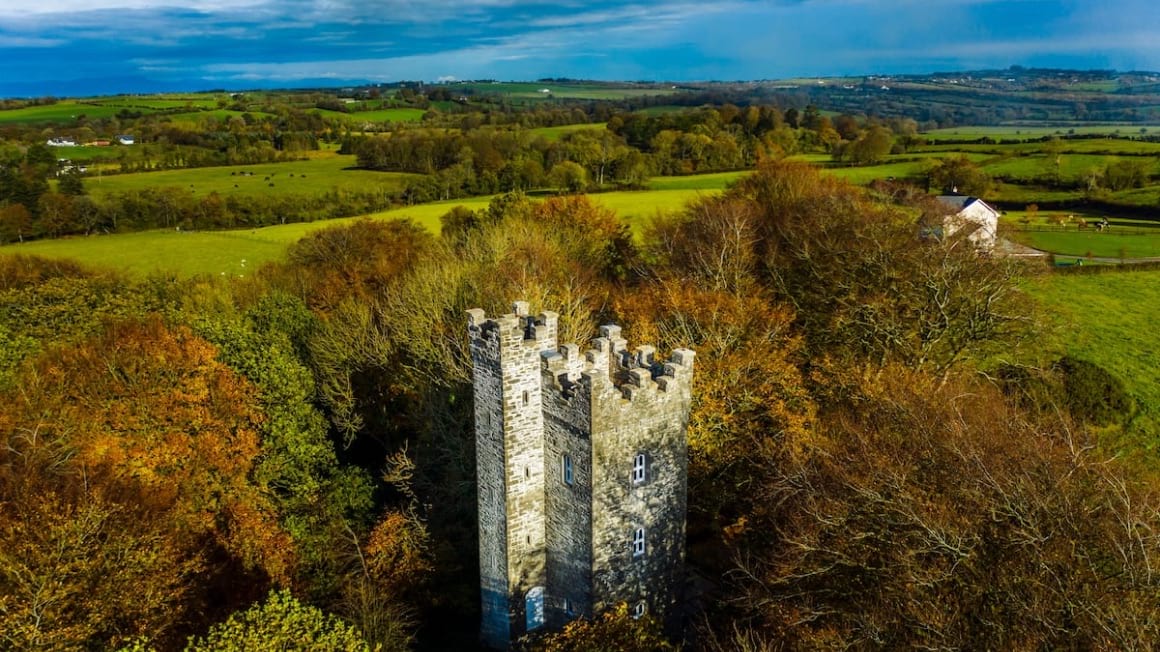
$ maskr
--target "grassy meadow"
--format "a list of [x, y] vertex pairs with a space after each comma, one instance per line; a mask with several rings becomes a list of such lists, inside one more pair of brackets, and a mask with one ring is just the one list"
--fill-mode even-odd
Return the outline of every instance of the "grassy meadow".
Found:
[[1065, 127], [1053, 126], [976, 126], [956, 127], [931, 130], [923, 133], [930, 141], [951, 140], [970, 140], [984, 138], [1011, 140], [1029, 140], [1053, 136], [1080, 135], [1146, 135], [1150, 133], [1160, 131], [1160, 125], [1118, 124], [1108, 124], [1069, 126]]
[[18, 109], [0, 110], [0, 124], [34, 124], [47, 123], [70, 124], [75, 123], [77, 118], [82, 115], [91, 118], [104, 118], [113, 117], [127, 107], [120, 106], [98, 105], [87, 104], [76, 101], [61, 101], [54, 104], [27, 107]]
[[[88, 265], [119, 269], [140, 275], [158, 272], [188, 276], [201, 274], [222, 275], [241, 275], [266, 262], [281, 259], [288, 246], [311, 231], [350, 222], [358, 217], [315, 222], [299, 223], [230, 231], [175, 231], [159, 230], [134, 233], [42, 240], [1, 247], [0, 254], [22, 254], [74, 259]], [[653, 190], [614, 192], [591, 195], [592, 200], [615, 211], [637, 233], [658, 213], [678, 210], [689, 200], [703, 194], [717, 192], [722, 185], [721, 175], [705, 175], [700, 188], [694, 180], [698, 177], [685, 177], [684, 187]], [[475, 209], [486, 207], [491, 197], [480, 197], [425, 204], [395, 209], [371, 215], [372, 219], [410, 219], [438, 234], [440, 229], [440, 217], [454, 207], [460, 205]]]
[[[1034, 280], [1027, 289], [1046, 312], [1052, 327], [1042, 343], [1045, 352], [1056, 355], [1067, 354], [1098, 364], [1124, 383], [1126, 388], [1136, 399], [1142, 410], [1137, 416], [1134, 431], [1155, 433], [1160, 425], [1160, 368], [1154, 362], [1160, 351], [1160, 340], [1155, 325], [1160, 322], [1160, 271], [1119, 271], [1101, 274], [1049, 274]], [[1144, 446], [1150, 453], [1160, 447], [1160, 441], [1133, 441], [1131, 446]]]
[[416, 108], [388, 108], [353, 112], [348, 113], [321, 109], [315, 109], [314, 111], [328, 118], [332, 118], [359, 124], [370, 122], [400, 122], [413, 123], [420, 122], [427, 110]]
[[[542, 82], [497, 82], [487, 83], [477, 82], [448, 84], [448, 88], [452, 93], [467, 91], [479, 95], [502, 95], [506, 99], [521, 103], [559, 99], [592, 100], [615, 100], [630, 97], [665, 95], [680, 92], [674, 88], [624, 86], [615, 84], [540, 81]], [[542, 92], [546, 88], [549, 92]]]
[[578, 124], [536, 128], [529, 130], [534, 134], [543, 137], [551, 142], [557, 141], [569, 134], [582, 131], [603, 132], [606, 128], [603, 123], [595, 124], [582, 123]]
[[409, 180], [421, 176], [406, 173], [380, 172], [352, 168], [357, 164], [354, 156], [320, 152], [316, 157], [301, 161], [235, 166], [195, 168], [90, 177], [85, 186], [94, 196], [162, 187], [179, 187], [199, 195], [206, 195], [215, 192], [222, 196], [239, 195], [257, 195], [276, 196], [317, 194], [334, 190], [364, 190], [375, 188], [394, 191], [403, 188]]

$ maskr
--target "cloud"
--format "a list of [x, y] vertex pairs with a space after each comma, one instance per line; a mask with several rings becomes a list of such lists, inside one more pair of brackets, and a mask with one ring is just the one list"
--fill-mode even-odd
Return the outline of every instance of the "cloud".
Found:
[[1160, 22], [1160, 9], [1149, 0], [1121, 0], [1115, 11], [1098, 10], [1073, 0], [627, 0], [270, 0], [10, 0], [0, 7], [0, 79], [31, 80], [82, 74], [143, 75], [205, 86], [228, 82], [293, 84], [294, 80], [341, 77], [385, 81], [455, 77], [533, 78], [541, 76], [653, 79], [735, 79], [921, 70], [966, 65], [1006, 65], [1029, 61], [1105, 67], [1109, 60], [1129, 66], [1160, 61], [1146, 27]]
[[67, 42], [61, 39], [37, 36], [21, 36], [0, 34], [0, 48], [26, 49], [49, 48], [63, 45]]
[[134, 11], [166, 9], [181, 9], [204, 12], [214, 12], [267, 4], [270, 0], [204, 0], [177, 2], [159, 2], [155, 0], [40, 0], [36, 2], [26, 2], [18, 1], [10, 4], [0, 5], [0, 16], [13, 16], [20, 17], [32, 15], [54, 14], [65, 15], [89, 12]]

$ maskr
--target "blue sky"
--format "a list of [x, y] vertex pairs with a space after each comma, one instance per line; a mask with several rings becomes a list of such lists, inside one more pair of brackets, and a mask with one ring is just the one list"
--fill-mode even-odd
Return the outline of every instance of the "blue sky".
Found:
[[766, 79], [799, 76], [918, 72], [1018, 65], [1160, 70], [1160, 0], [1049, 1], [1035, 0], [732, 0], [609, 2], [605, 0], [547, 2], [510, 0], [5, 0], [0, 5], [0, 93], [18, 94], [143, 91], [166, 89], [249, 88], [335, 82], [495, 78], [508, 80], [560, 76], [599, 79], [694, 80]]

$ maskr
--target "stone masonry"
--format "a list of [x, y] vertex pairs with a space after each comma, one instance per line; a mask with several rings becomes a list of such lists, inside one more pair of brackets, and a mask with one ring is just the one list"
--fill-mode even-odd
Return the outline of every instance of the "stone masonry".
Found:
[[667, 362], [656, 361], [654, 347], [642, 346], [629, 353], [618, 326], [602, 326], [590, 349], [582, 354], [576, 344], [557, 345], [557, 314], [549, 312], [529, 317], [527, 302], [515, 302], [512, 313], [489, 320], [482, 309], [468, 310], [468, 330], [473, 357], [483, 643], [494, 648], [506, 648], [526, 633], [543, 627], [557, 629], [573, 618], [589, 617], [623, 601], [637, 614], [650, 613], [662, 619], [674, 614], [683, 569], [686, 507], [686, 428], [690, 404], [694, 352], [678, 348]]

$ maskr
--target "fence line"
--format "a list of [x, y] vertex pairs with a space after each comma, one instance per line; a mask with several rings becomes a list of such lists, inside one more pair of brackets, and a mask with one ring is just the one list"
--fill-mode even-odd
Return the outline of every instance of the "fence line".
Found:
[[1101, 231], [1093, 226], [1081, 227], [1074, 225], [1030, 225], [1024, 226], [1005, 225], [1000, 228], [1000, 232], [1046, 232], [1069, 233], [1100, 233], [1112, 235], [1153, 235], [1160, 236], [1160, 228], [1129, 228], [1113, 226], [1107, 227]]

